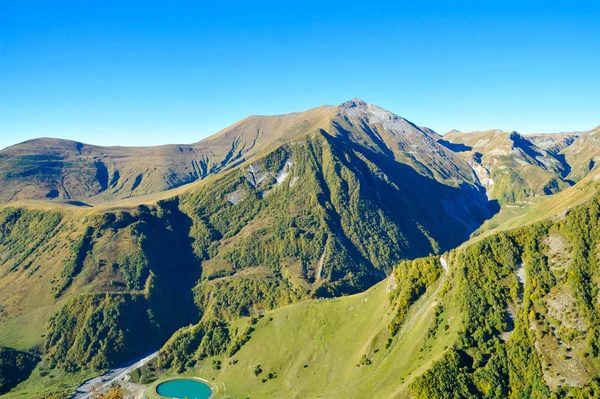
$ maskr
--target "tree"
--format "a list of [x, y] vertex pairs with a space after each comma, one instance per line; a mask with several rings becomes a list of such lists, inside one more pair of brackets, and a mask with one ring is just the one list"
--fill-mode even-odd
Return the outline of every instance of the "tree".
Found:
[[102, 390], [98, 387], [94, 387], [90, 396], [91, 399], [123, 399], [123, 394], [121, 390], [120, 386], [113, 386], [106, 394], [102, 394]]

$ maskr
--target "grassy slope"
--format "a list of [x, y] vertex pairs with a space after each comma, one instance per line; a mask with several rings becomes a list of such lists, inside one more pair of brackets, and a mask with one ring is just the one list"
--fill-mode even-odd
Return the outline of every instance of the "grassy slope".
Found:
[[[63, 268], [63, 262], [70, 254], [69, 244], [73, 239], [83, 234], [84, 224], [79, 222], [87, 217], [81, 213], [62, 209], [61, 215], [62, 219], [54, 235], [41, 242], [26, 259], [31, 265], [26, 269], [17, 264], [13, 270], [7, 271], [7, 264], [0, 275], [0, 301], [4, 315], [0, 320], [0, 346], [9, 346], [17, 349], [26, 350], [39, 347], [42, 343], [48, 320], [55, 314], [68, 299], [74, 295], [106, 290], [107, 281], [116, 277], [108, 273], [98, 274], [94, 264], [88, 260], [85, 264], [80, 275], [76, 277], [72, 285], [62, 297], [55, 298], [53, 289], [56, 285]], [[38, 233], [33, 229], [28, 240], [35, 241]], [[4, 242], [0, 247], [3, 250], [10, 250]], [[126, 246], [124, 238], [121, 247]], [[23, 231], [15, 234], [25, 234]]]
[[[376, 355], [371, 350], [383, 345], [382, 341], [390, 316], [386, 303], [381, 284], [364, 294], [340, 299], [317, 302], [312, 301], [274, 311], [259, 321], [253, 337], [235, 357], [240, 362], [230, 366], [225, 362], [221, 372], [211, 371], [210, 360], [203, 362], [203, 373], [225, 383], [229, 393], [240, 394], [246, 390], [254, 390], [264, 397], [272, 397], [274, 386], [284, 383], [291, 393], [296, 393], [300, 397], [310, 397], [322, 392], [341, 395], [366, 390], [365, 396], [372, 392], [388, 397], [391, 393], [387, 387], [398, 385], [391, 382], [410, 377], [408, 373], [417, 369], [424, 370], [432, 359], [439, 357], [445, 344], [440, 348], [438, 341], [420, 363], [417, 342], [422, 342], [433, 319], [432, 312], [426, 312], [418, 319], [407, 335], [388, 350], [381, 349]], [[14, 317], [0, 322], [0, 345], [4, 343], [19, 348], [30, 348], [39, 345], [45, 322], [61, 305], [50, 300], [43, 288], [52, 277], [57, 264], [48, 263], [46, 272], [30, 287], [21, 286], [19, 290], [29, 292], [34, 285], [39, 295], [27, 295], [30, 300], [39, 302], [36, 309], [20, 309], [21, 301], [14, 305]], [[566, 209], [591, 197], [596, 190], [591, 190], [594, 179], [589, 178], [576, 188], [570, 189], [527, 211], [525, 215], [503, 214], [498, 227], [492, 231], [504, 230], [561, 213]], [[35, 208], [39, 205], [66, 213], [71, 222], [108, 210], [132, 209], [138, 200], [129, 201], [92, 209], [42, 202], [28, 203], [24, 206]], [[311, 369], [311, 363], [307, 368], [291, 362], [300, 348], [310, 354], [309, 360], [325, 365], [319, 379], [310, 378], [316, 371]], [[263, 383], [250, 372], [266, 352], [269, 356], [264, 361], [265, 374], [274, 371], [280, 375], [277, 379]], [[25, 280], [25, 273], [14, 273], [2, 283], [12, 289]], [[25, 392], [44, 387], [47, 383], [45, 377], [38, 381], [35, 377], [25, 384]], [[364, 353], [375, 360], [371, 366], [355, 367]], [[74, 281], [72, 292], [88, 289], [85, 278]], [[64, 379], [72, 384], [82, 376], [74, 375], [67, 377], [57, 375], [57, 379]], [[315, 337], [321, 337], [321, 344], [313, 349]], [[304, 326], [306, 319], [315, 320], [307, 330]], [[452, 343], [450, 334], [439, 342]], [[347, 352], [354, 354], [350, 361], [346, 356]], [[359, 388], [347, 382], [356, 380]], [[268, 347], [277, 349], [271, 356]], [[103, 276], [103, 281], [109, 281], [111, 276]], [[269, 342], [268, 346], [261, 346], [260, 342]], [[337, 382], [344, 382], [345, 386], [338, 387]], [[413, 307], [413, 312], [418, 311], [418, 304]], [[148, 197], [148, 201], [155, 201], [154, 197]], [[70, 233], [77, 235], [77, 228]], [[247, 376], [239, 370], [248, 371]]]
[[[407, 320], [389, 348], [385, 348], [384, 342], [387, 337], [387, 326], [392, 316], [384, 281], [362, 294], [337, 299], [307, 301], [268, 312], [256, 324], [250, 340], [230, 359], [219, 357], [207, 358], [185, 374], [208, 378], [218, 387], [217, 398], [278, 398], [348, 397], [399, 398], [410, 397], [407, 387], [413, 379], [428, 370], [448, 346], [459, 345], [457, 339], [463, 328], [462, 319], [454, 303], [461, 298], [452, 292], [438, 291], [439, 279], [410, 309]], [[538, 239], [533, 237], [542, 225], [510, 232], [515, 239], [522, 239], [519, 258], [526, 270], [524, 294], [528, 299], [526, 307], [520, 300], [510, 303], [520, 295], [515, 294], [508, 306], [514, 306], [521, 324], [517, 341], [509, 339], [503, 347], [509, 352], [509, 361], [516, 362], [514, 372], [505, 382], [510, 384], [510, 397], [517, 397], [522, 372], [530, 372], [534, 369], [519, 368], [521, 350], [531, 344], [535, 349], [545, 384], [554, 390], [559, 386], [580, 388], [591, 381], [598, 371], [597, 359], [584, 355], [586, 322], [580, 312], [583, 305], [571, 289], [570, 277], [577, 266], [572, 260], [575, 253], [572, 246], [582, 238], [577, 235], [571, 245], [566, 237], [576, 216], [569, 215], [567, 219], [545, 224], [548, 229]], [[468, 262], [463, 265], [477, 275], [493, 278], [495, 268], [511, 267], [503, 259], [500, 245], [491, 252], [483, 246], [470, 248], [485, 264], [486, 271]], [[462, 269], [460, 253], [466, 252], [468, 245], [451, 254], [448, 281], [451, 287], [461, 286], [461, 273], [454, 275], [453, 270]], [[447, 308], [440, 318], [450, 326], [447, 331], [439, 324], [433, 339], [427, 337], [434, 320], [432, 306], [438, 302]], [[497, 283], [505, 288], [517, 284], [513, 269]], [[539, 243], [540, 249], [529, 256], [524, 244], [533, 240]], [[543, 281], [553, 275], [548, 292], [535, 282]], [[364, 354], [373, 364], [356, 367]], [[217, 359], [222, 361], [223, 369], [214, 371], [212, 364]], [[475, 373], [475, 381], [484, 381], [481, 389], [485, 389], [485, 375]], [[497, 290], [488, 284], [481, 288], [489, 295]], [[259, 364], [263, 371], [257, 378], [252, 371]], [[249, 320], [244, 319], [235, 323], [242, 330]], [[262, 381], [269, 373], [277, 373], [277, 378]], [[476, 347], [466, 347], [470, 356], [476, 355]], [[583, 229], [598, 229], [593, 223]], [[478, 323], [485, 324], [485, 318], [478, 317]], [[523, 331], [530, 331], [528, 338], [524, 335]], [[572, 201], [561, 205], [575, 205]], [[542, 255], [534, 260], [531, 255]], [[413, 325], [413, 315], [418, 315]]]
[[578, 181], [585, 177], [588, 173], [596, 167], [600, 158], [600, 145], [598, 145], [598, 140], [600, 136], [600, 125], [594, 129], [581, 135], [568, 147], [564, 148], [561, 152], [565, 157], [567, 162], [571, 165], [571, 170], [568, 177], [573, 180]]
[[[200, 362], [197, 368], [187, 373], [212, 380], [217, 388], [217, 398], [278, 398], [346, 397], [401, 398], [407, 396], [407, 387], [413, 377], [427, 369], [455, 340], [460, 323], [457, 311], [450, 307], [443, 316], [446, 320], [450, 319], [450, 329], [438, 333], [437, 339], [427, 338], [428, 329], [432, 326], [434, 319], [433, 307], [436, 298], [431, 297], [441, 282], [436, 282], [428, 292], [412, 306], [408, 316], [410, 321], [416, 315], [412, 326], [398, 334], [389, 348], [385, 349], [385, 342], [389, 335], [387, 327], [393, 315], [387, 299], [386, 282], [382, 282], [362, 294], [326, 300], [311, 300], [288, 306], [266, 313], [257, 323], [251, 339], [230, 359], [215, 357]], [[221, 370], [215, 371], [211, 366], [214, 359], [221, 359], [223, 366]], [[358, 366], [363, 355], [367, 355], [373, 364]], [[234, 323], [242, 329], [249, 322], [246, 318]], [[264, 371], [258, 376], [254, 375], [253, 370], [259, 364]], [[276, 378], [263, 382], [269, 373], [278, 373]], [[165, 374], [161, 379], [168, 378], [172, 374]]]
[[[135, 251], [135, 239], [127, 235], [122, 237], [122, 229], [118, 227], [99, 228], [93, 242], [93, 246], [85, 261], [80, 273], [74, 277], [72, 284], [57, 301], [54, 297], [53, 288], [63, 269], [63, 260], [69, 255], [71, 243], [81, 237], [86, 225], [96, 218], [100, 220], [107, 216], [103, 211], [128, 210], [134, 212], [133, 203], [95, 208], [79, 207], [67, 204], [58, 204], [45, 201], [29, 201], [22, 204], [28, 212], [45, 211], [56, 211], [61, 215], [60, 232], [49, 237], [49, 242], [44, 243], [34, 250], [30, 257], [33, 262], [28, 270], [18, 264], [11, 273], [5, 269], [0, 280], [0, 302], [9, 316], [0, 321], [0, 344], [23, 349], [30, 349], [38, 347], [42, 344], [47, 322], [61, 307], [66, 299], [83, 293], [104, 292], [125, 292], [123, 276], [106, 266], [121, 263], [121, 255]], [[55, 370], [49, 374], [64, 382], [48, 384], [50, 377], [40, 375], [38, 370], [29, 381], [21, 385], [16, 391], [22, 391], [26, 396], [33, 396], [50, 386], [56, 387], [63, 383], [73, 387], [86, 373], [64, 375]], [[153, 216], [147, 216], [149, 225], [158, 224], [150, 229], [149, 233], [153, 239], [160, 239], [159, 234], [170, 234], [168, 228]], [[269, 201], [275, 201], [280, 194], [270, 194]], [[357, 165], [353, 163], [345, 166], [342, 170], [349, 170]], [[386, 323], [380, 323], [378, 329], [385, 329]], [[300, 181], [295, 188], [301, 188], [304, 181]], [[196, 185], [200, 188], [205, 186], [206, 181]], [[415, 249], [416, 244], [413, 240], [411, 249]], [[341, 203], [340, 209], [349, 209]], [[338, 184], [334, 187], [339, 190], [342, 184]], [[322, 167], [323, 162], [317, 162], [318, 167]], [[419, 201], [406, 201], [410, 203], [422, 203]], [[19, 232], [14, 231], [13, 235], [18, 236]], [[363, 245], [365, 231], [362, 231]], [[185, 231], [187, 238], [190, 231]], [[160, 259], [162, 266], [166, 264]], [[6, 211], [7, 206], [1, 208]], [[424, 179], [418, 176], [413, 178]], [[348, 179], [353, 177], [343, 176]]]
[[50, 198], [60, 201], [74, 200], [92, 204], [103, 204], [133, 197], [159, 194], [164, 191], [182, 186], [232, 168], [252, 158], [275, 148], [299, 133], [325, 127], [332, 114], [333, 106], [322, 106], [303, 112], [274, 116], [252, 116], [244, 119], [199, 142], [188, 145], [168, 145], [152, 147], [102, 147], [58, 139], [38, 139], [24, 142], [0, 151], [0, 202]]
[[28, 379], [15, 387], [12, 391], [2, 395], [2, 399], [8, 399], [19, 398], [23, 399], [28, 398], [40, 398], [44, 393], [51, 392], [62, 392], [60, 391], [70, 392], [72, 388], [78, 386], [88, 379], [98, 374], [90, 371], [75, 373], [71, 373], [56, 369], [49, 370], [38, 364]]
[[[433, 312], [429, 310], [420, 315], [408, 333], [402, 332], [387, 351], [383, 342], [387, 335], [387, 325], [392, 317], [387, 302], [384, 283], [380, 283], [366, 292], [358, 295], [331, 300], [309, 301], [268, 312], [258, 323], [250, 341], [233, 357], [238, 363], [230, 365], [224, 358], [222, 371], [214, 371], [211, 366], [213, 358], [209, 358], [200, 363], [200, 368], [190, 372], [216, 381], [219, 388], [217, 397], [246, 397], [249, 391], [252, 397], [324, 397], [336, 396], [407, 397], [406, 389], [412, 378], [428, 369], [432, 362], [440, 357], [445, 347], [453, 345], [459, 328], [458, 312], [451, 308], [446, 311], [445, 320], [453, 318], [448, 333], [442, 332], [435, 341], [431, 339], [423, 352], [418, 352], [433, 321]], [[531, 208], [535, 210], [503, 224], [503, 229], [520, 220], [531, 222], [559, 213], [591, 197], [596, 190], [591, 190], [571, 189]], [[29, 380], [19, 386], [13, 394], [22, 397], [33, 397], [49, 387], [72, 386], [86, 378], [83, 374], [63, 374], [58, 371], [52, 371], [53, 378], [41, 376], [38, 368]], [[431, 290], [411, 308], [411, 314], [416, 313], [431, 294]], [[364, 353], [372, 359], [373, 365], [356, 367]], [[259, 363], [265, 371], [258, 377], [254, 376], [252, 370]], [[271, 372], [276, 372], [278, 377], [263, 383], [261, 378]], [[241, 327], [247, 322], [247, 318], [235, 323]], [[297, 353], [302, 353], [303, 357], [298, 359]]]

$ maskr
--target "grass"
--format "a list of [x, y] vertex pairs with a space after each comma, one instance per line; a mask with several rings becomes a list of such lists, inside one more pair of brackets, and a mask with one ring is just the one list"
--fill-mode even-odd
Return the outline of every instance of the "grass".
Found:
[[73, 388], [78, 386], [85, 381], [98, 373], [96, 372], [90, 372], [70, 373], [55, 369], [46, 369], [39, 363], [28, 379], [18, 385], [11, 391], [1, 396], [3, 399], [30, 398], [39, 398], [42, 394], [50, 392], [64, 391], [72, 392]]
[[21, 315], [0, 321], [0, 346], [8, 346], [20, 350], [27, 350], [39, 346], [42, 342], [42, 334], [45, 329], [48, 320], [60, 307], [62, 303], [55, 303], [47, 306], [43, 306]]
[[[250, 340], [232, 358], [214, 357], [206, 359], [181, 376], [200, 376], [212, 382], [217, 389], [215, 398], [274, 398], [350, 397], [397, 398], [406, 397], [408, 385], [412, 378], [424, 371], [454, 342], [460, 323], [457, 310], [451, 306], [443, 315], [445, 320], [451, 319], [447, 331], [441, 326], [435, 337], [427, 337], [429, 328], [433, 325], [434, 313], [430, 306], [421, 313], [410, 330], [400, 333], [386, 349], [386, 342], [389, 336], [387, 328], [392, 316], [385, 289], [386, 282], [381, 282], [366, 292], [351, 296], [326, 300], [310, 300], [265, 313], [256, 324]], [[409, 318], [419, 310], [435, 289], [431, 289], [411, 309]], [[214, 359], [221, 360], [222, 368], [216, 371], [211, 364]], [[243, 319], [233, 324], [242, 330], [249, 320]], [[364, 356], [370, 361], [370, 365], [359, 365]], [[258, 364], [262, 370], [258, 376], [253, 371]], [[154, 399], [151, 388], [147, 396]]]
[[[387, 301], [384, 282], [361, 294], [332, 300], [308, 301], [267, 312], [256, 324], [250, 340], [231, 359], [219, 357], [206, 359], [184, 376], [199, 375], [215, 382], [218, 397], [246, 397], [249, 391], [253, 397], [337, 397], [352, 396], [375, 397], [408, 397], [407, 387], [414, 377], [425, 370], [453, 344], [460, 325], [458, 311], [450, 305], [443, 315], [450, 328], [437, 331], [436, 339], [427, 336], [434, 321], [433, 310], [424, 311], [407, 332], [401, 332], [386, 349], [388, 325], [393, 315]], [[40, 345], [46, 322], [62, 303], [51, 300], [49, 287], [60, 269], [64, 249], [59, 245], [66, 241], [67, 236], [53, 237], [57, 247], [47, 252], [40, 248], [34, 266], [39, 266], [39, 273], [30, 275], [30, 271], [18, 270], [0, 278], [0, 301], [9, 315], [0, 321], [0, 346], [9, 346], [18, 349], [31, 349]], [[468, 242], [473, 242], [489, 235], [560, 215], [570, 208], [586, 201], [598, 191], [597, 179], [600, 175], [597, 171], [575, 186], [553, 196], [535, 198], [532, 205], [521, 208], [505, 208], [480, 228], [481, 234]], [[213, 182], [218, 177], [214, 176], [173, 190], [103, 204], [92, 208], [47, 201], [22, 201], [15, 204], [24, 208], [60, 211], [68, 222], [75, 226], [86, 217], [103, 212], [134, 209], [141, 203], [149, 204]], [[30, 379], [19, 386], [12, 397], [34, 397], [49, 387], [76, 386], [84, 376], [36, 369]], [[92, 284], [88, 284], [100, 271], [93, 265], [86, 266], [68, 294], [100, 290], [111, 290], [109, 268]], [[111, 264], [117, 261], [109, 256], [113, 249], [111, 238], [108, 234], [100, 239], [91, 255]], [[428, 293], [412, 307], [408, 319], [427, 301]], [[212, 366], [212, 360], [221, 360], [222, 368], [216, 371]], [[233, 323], [242, 330], [249, 320], [243, 319]], [[257, 376], [252, 372], [258, 364], [263, 371]], [[76, 232], [78, 227], [70, 227], [64, 234]], [[125, 238], [118, 236], [119, 245], [124, 245]], [[286, 269], [291, 279], [296, 276]]]

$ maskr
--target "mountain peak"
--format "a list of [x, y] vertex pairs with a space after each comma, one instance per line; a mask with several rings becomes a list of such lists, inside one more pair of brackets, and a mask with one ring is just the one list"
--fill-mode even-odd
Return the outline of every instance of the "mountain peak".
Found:
[[357, 97], [345, 102], [340, 105], [341, 108], [349, 108], [364, 107], [369, 105], [371, 104], [369, 104], [363, 100]]
[[404, 119], [394, 113], [376, 105], [368, 103], [358, 98], [342, 103], [339, 107], [340, 113], [349, 117], [362, 118], [375, 122], [386, 123], [384, 122], [404, 120]]

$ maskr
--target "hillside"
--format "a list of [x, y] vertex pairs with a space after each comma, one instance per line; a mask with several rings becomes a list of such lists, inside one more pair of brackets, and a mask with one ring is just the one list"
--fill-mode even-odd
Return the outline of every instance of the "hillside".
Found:
[[592, 130], [579, 136], [571, 145], [563, 149], [561, 153], [565, 158], [567, 162], [571, 165], [571, 170], [568, 177], [573, 180], [578, 181], [585, 177], [589, 173], [596, 168], [597, 165], [600, 160], [600, 126]]
[[563, 149], [573, 142], [569, 135], [547, 135], [523, 136], [515, 132], [505, 132], [498, 130], [465, 133], [461, 132], [450, 132], [440, 138], [439, 142], [463, 156], [473, 168], [481, 183], [485, 186], [490, 197], [498, 200], [502, 203], [515, 203], [534, 196], [553, 194], [572, 184], [566, 177], [570, 172], [570, 167], [563, 157], [558, 154], [559, 149]]
[[300, 113], [271, 117], [251, 116], [205, 139], [191, 145], [169, 145], [154, 147], [103, 147], [65, 140], [53, 139], [41, 139], [31, 140], [0, 151], [0, 203], [21, 199], [76, 200], [91, 204], [97, 204], [132, 197], [156, 193], [184, 185], [240, 164], [261, 151], [276, 145], [303, 131], [319, 126], [320, 121], [327, 116], [333, 107], [326, 106]]
[[578, 137], [585, 132], [574, 132], [570, 133], [564, 133], [528, 134], [523, 136], [535, 145], [551, 154], [555, 155], [559, 153], [564, 149], [571, 145]]
[[[537, 362], [529, 370], [504, 371], [523, 360], [514, 345], [533, 353], [531, 337], [508, 341], [513, 321], [534, 310], [546, 318], [547, 288], [564, 290], [567, 272], [552, 269], [553, 278], [541, 263], [556, 230], [562, 235], [561, 259], [569, 259], [585, 237], [595, 237], [594, 198], [598, 190], [596, 169], [575, 184], [566, 178], [570, 166], [560, 154], [578, 142], [571, 135], [526, 137], [497, 131], [440, 135], [379, 107], [355, 98], [336, 107], [327, 106], [289, 115], [250, 117], [194, 145], [150, 148], [106, 148], [45, 139], [14, 146], [1, 153], [0, 168], [6, 168], [16, 199], [0, 207], [0, 348], [9, 367], [5, 385], [9, 397], [66, 398], [85, 379], [124, 362], [162, 348], [157, 357], [134, 377], [145, 384], [179, 373], [214, 378], [232, 397], [315, 396], [436, 397], [428, 381], [444, 375], [430, 372], [444, 366], [462, 385], [448, 386], [447, 392], [465, 392], [484, 397], [488, 363], [498, 377], [499, 398], [526, 388], [544, 395], [566, 383], [584, 393], [593, 386], [588, 377], [572, 383], [540, 376]], [[100, 154], [109, 176], [134, 176], [142, 163], [153, 164], [154, 172], [144, 174], [138, 186], [119, 185], [103, 190], [97, 173]], [[31, 189], [45, 190], [65, 181], [80, 189], [78, 196], [37, 199]], [[577, 232], [564, 221], [582, 212], [591, 220]], [[572, 367], [594, 376], [596, 354]], [[183, 170], [202, 170], [191, 177], [196, 183], [165, 191], [180, 184]], [[535, 283], [518, 285], [514, 272], [525, 270]], [[581, 327], [594, 320], [578, 318], [579, 335], [596, 339]], [[577, 343], [569, 349], [580, 355], [590, 352]], [[527, 303], [544, 280], [544, 291]]]
[[[596, 379], [599, 374], [597, 280], [597, 242], [600, 226], [600, 199], [596, 197], [556, 221], [546, 221], [508, 232], [494, 235], [446, 254], [445, 258], [431, 257], [401, 263], [390, 277], [364, 293], [343, 298], [306, 301], [232, 323], [233, 335], [243, 340], [241, 347], [224, 355], [203, 357], [202, 349], [189, 340], [183, 347], [175, 345], [188, 331], [184, 330], [166, 345], [156, 363], [141, 369], [142, 380], [165, 379], [177, 372], [190, 376], [200, 375], [216, 382], [217, 398], [242, 397], [264, 398], [281, 397], [465, 398], [578, 397], [597, 397], [600, 388]], [[167, 356], [182, 356], [185, 352], [192, 361], [185, 367], [157, 373]]]

